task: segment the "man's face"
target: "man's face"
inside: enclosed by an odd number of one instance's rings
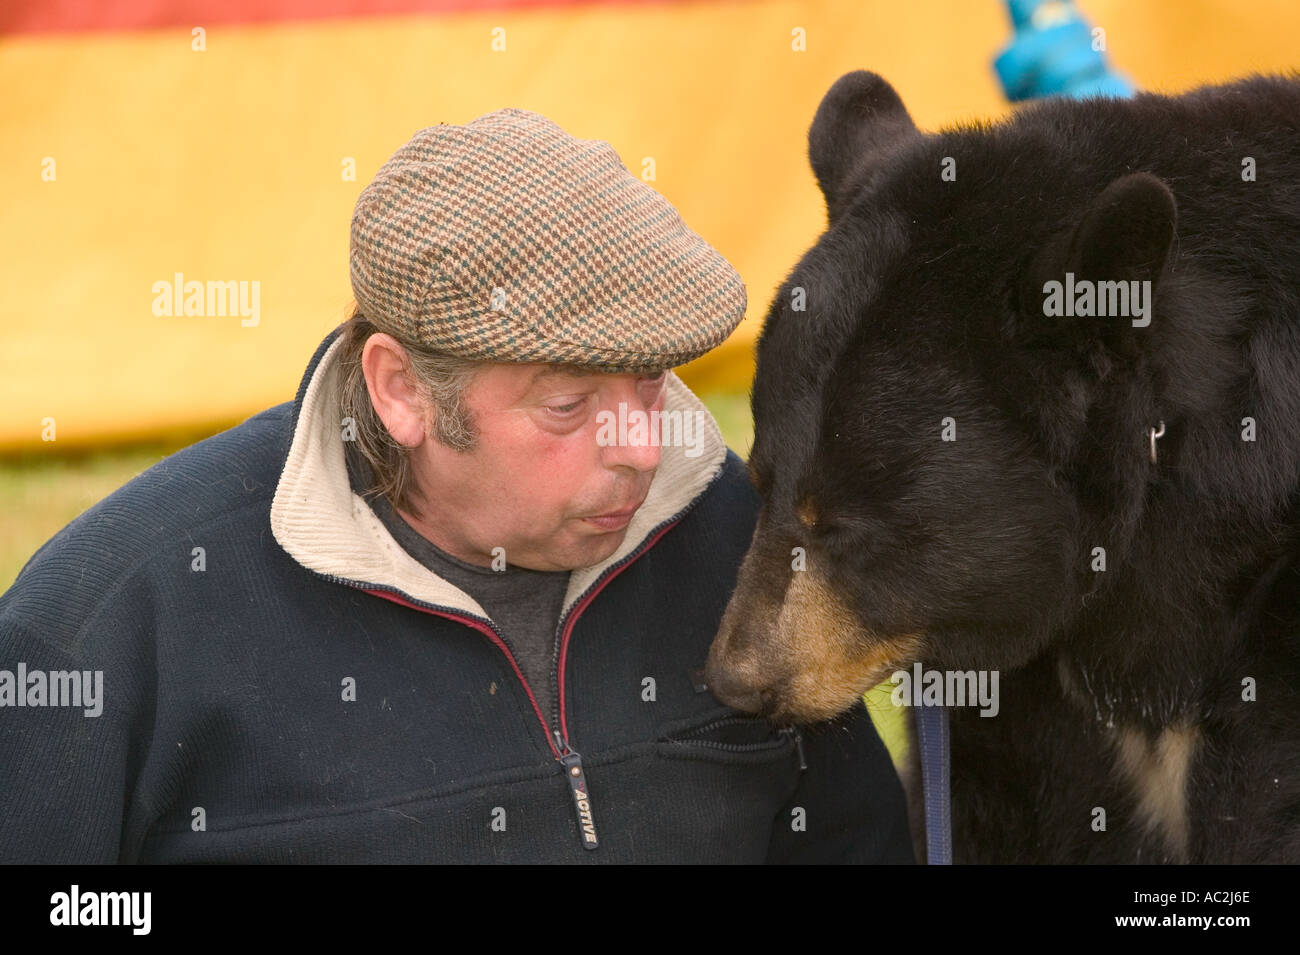
[[[591,373],[568,367],[537,364],[495,364],[481,369],[465,393],[465,403],[479,435],[473,452],[456,452],[428,434],[412,452],[412,473],[421,491],[422,520],[402,516],[436,545],[461,559],[485,566],[492,564],[494,548],[501,547],[508,564],[538,570],[567,570],[595,564],[610,556],[622,543],[631,514],[643,503],[660,460],[660,447],[651,444],[601,443],[596,439],[604,411],[617,416],[622,402],[628,415],[662,410],[667,376]],[[620,511],[620,516],[596,519]]]

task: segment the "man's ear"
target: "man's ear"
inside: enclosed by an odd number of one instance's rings
[[[873,73],[859,70],[846,74],[836,81],[821,101],[809,131],[809,160],[827,204],[829,221],[834,222],[848,204],[869,168],[898,145],[920,135],[896,92],[885,80]]]
[[[363,347],[361,361],[371,401],[376,413],[393,439],[407,448],[418,447],[428,435],[428,409],[423,394],[414,386],[405,350],[398,341],[388,334],[376,332],[370,336]]]
[[[1177,221],[1177,204],[1169,188],[1153,175],[1141,171],[1116,178],[1087,206],[1074,224],[1048,241],[1032,258],[1021,280],[1019,330],[1031,339],[1054,340],[1064,343],[1101,341],[1120,354],[1136,354],[1148,329],[1141,323],[1150,317],[1151,299],[1165,271],[1175,241]],[[1133,320],[1128,316],[1047,315],[1047,302],[1057,289],[1047,289],[1048,283],[1059,283],[1063,303],[1068,310],[1074,305],[1066,300],[1071,280],[1077,289],[1079,281],[1094,283],[1112,282],[1137,283],[1147,315]],[[1135,312],[1135,302],[1130,300],[1128,312]]]

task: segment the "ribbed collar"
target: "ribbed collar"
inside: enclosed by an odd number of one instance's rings
[[[301,565],[316,572],[398,592],[406,597],[487,618],[486,612],[471,596],[413,558],[392,536],[367,503],[351,489],[346,467],[341,422],[338,353],[342,341],[337,328],[321,345],[308,368],[298,392],[291,445],[272,502],[270,518],[273,535],[286,552]],[[672,371],[668,371],[664,411],[688,414],[704,425],[695,435],[699,454],[689,457],[684,446],[665,446],[644,503],[632,518],[620,548],[599,564],[573,570],[564,602],[565,613],[604,571],[641,547],[654,531],[692,506],[721,471],[727,449],[716,423],[703,404]]]

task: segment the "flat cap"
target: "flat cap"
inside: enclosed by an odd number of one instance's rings
[[[671,367],[693,360],[722,342],[744,318],[747,292],[739,275],[721,254],[688,228],[675,208],[652,188],[631,174],[608,141],[576,139],[540,113],[509,107],[480,117],[463,126],[442,124],[419,131],[387,161],[359,197],[351,223],[350,276],[359,309],[374,325],[403,340],[469,358],[499,362],[556,362],[621,373]]]

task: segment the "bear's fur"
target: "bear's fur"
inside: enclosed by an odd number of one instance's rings
[[[999,713],[990,719],[971,706],[952,710],[954,858],[959,862],[1300,862],[1300,129],[1300,77],[1255,77],[1182,95],[1038,102],[999,124],[967,125],[928,136],[917,131],[893,88],[872,73],[843,76],[824,97],[809,133],[810,162],[826,200],[829,227],[776,292],[758,346],[751,473],[764,501],[754,539],[709,658],[708,682],[720,699],[779,721],[822,720],[848,708],[864,690],[918,660],[934,670],[999,670]],[[1047,316],[1045,288],[1069,274],[1077,281],[1151,283],[1155,302],[1149,316]]]

